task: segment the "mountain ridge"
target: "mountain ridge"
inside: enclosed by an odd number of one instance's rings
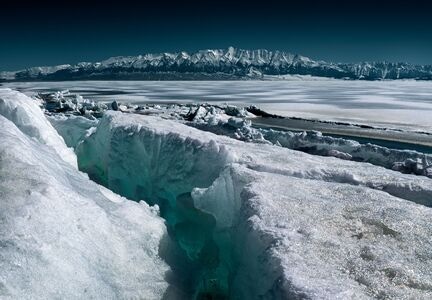
[[[248,50],[231,47],[225,49],[207,49],[189,53],[184,51],[169,53],[151,53],[135,56],[116,56],[97,62],[81,62],[74,65],[68,64],[54,66],[34,67],[12,72],[0,72],[0,81],[28,81],[87,80],[92,79],[117,80],[194,80],[263,79],[270,76],[285,75],[308,75],[322,77],[357,80],[413,79],[426,80],[432,80],[432,65],[415,65],[407,63],[375,62],[347,63],[336,63],[319,60],[314,60],[301,55],[277,50],[273,51],[264,49]]]

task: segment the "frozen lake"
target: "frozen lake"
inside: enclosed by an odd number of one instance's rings
[[[231,103],[239,105],[247,105],[254,104],[269,112],[287,116],[352,122],[402,128],[414,130],[432,131],[432,82],[412,81],[351,81],[319,79],[315,80],[257,81],[79,81],[57,82],[30,82],[6,83],[2,85],[28,93],[68,89],[91,99],[110,102],[114,100],[132,103],[179,103],[194,102]]]

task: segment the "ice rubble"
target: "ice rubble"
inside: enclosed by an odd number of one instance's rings
[[[145,198],[160,205],[161,211],[179,244],[193,264],[199,264],[196,287],[202,295],[219,293],[236,298],[315,298],[319,299],[387,297],[400,298],[427,298],[432,296],[431,262],[428,258],[432,249],[430,224],[432,199],[432,181],[425,177],[406,175],[374,165],[311,155],[268,144],[247,143],[206,132],[159,117],[109,112],[104,115],[97,128],[77,147],[80,167],[97,180],[115,191],[134,199]]]
[[[87,175],[78,171],[73,165],[73,154],[45,118],[35,102],[21,94],[10,90],[0,90],[0,208],[0,299],[101,299],[128,298],[161,299],[171,285],[165,280],[170,268],[159,256],[170,247],[164,222],[158,215],[158,211],[143,202],[130,201],[89,180]]]
[[[41,99],[45,110],[52,113],[59,113],[66,112],[70,114],[79,115],[83,115],[91,117],[99,117],[103,114],[101,113],[109,107],[106,104],[95,102],[91,100],[83,98],[81,95],[77,94],[70,93],[68,89],[63,91],[58,91],[54,93],[39,93],[36,97]]]
[[[252,127],[250,121],[244,119],[246,112],[240,109],[233,110],[231,105],[221,109],[213,106],[204,105],[200,105],[196,108],[191,108],[190,112],[186,115],[185,119],[189,121],[189,125],[205,130],[219,134],[227,135],[237,139],[262,143],[270,143],[291,149],[298,150],[312,154],[326,156],[331,156],[347,160],[351,160],[367,162],[405,173],[421,175],[432,177],[432,155],[417,152],[410,150],[406,150],[390,149],[385,147],[372,144],[363,144],[349,139],[326,136],[317,131],[305,132],[284,131],[269,129]],[[262,115],[266,113],[256,108],[252,109],[248,108],[249,111],[253,111]],[[266,114],[272,117],[276,116]]]

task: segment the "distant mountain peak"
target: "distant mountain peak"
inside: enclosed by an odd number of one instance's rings
[[[316,61],[301,55],[277,50],[273,51],[265,49],[245,50],[231,46],[225,49],[206,49],[190,53],[183,51],[172,53],[151,53],[134,56],[118,56],[94,63],[82,62],[75,65],[66,65],[39,67],[35,67],[13,72],[0,72],[0,80],[7,81],[54,80],[109,79],[161,80],[202,79],[210,80],[227,79],[259,79],[267,76],[282,75],[307,75],[337,78],[371,80],[394,79],[417,79],[432,80],[432,66],[418,66],[405,63],[374,62],[350,63],[336,63],[321,61]]]

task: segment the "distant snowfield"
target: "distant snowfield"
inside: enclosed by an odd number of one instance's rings
[[[239,105],[247,105],[254,104],[269,112],[281,115],[361,123],[415,130],[432,131],[432,82],[419,81],[349,81],[292,76],[289,80],[277,81],[88,81],[7,83],[2,85],[28,93],[66,89],[99,101],[111,101],[115,100],[132,103],[153,103],[157,102],[170,103],[202,102],[223,103],[227,102]]]

